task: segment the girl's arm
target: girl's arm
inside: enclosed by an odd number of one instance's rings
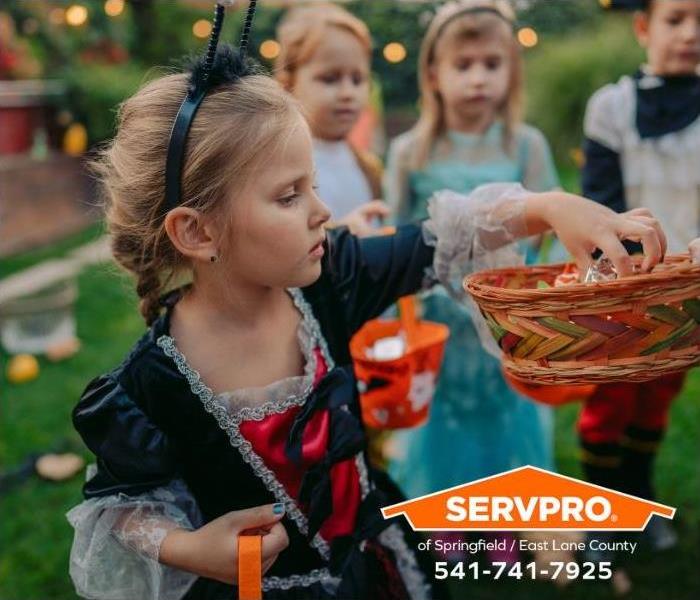
[[[626,199],[622,168],[621,153],[623,148],[622,135],[619,130],[620,123],[626,121],[625,111],[621,107],[619,84],[604,87],[593,95],[588,103],[584,120],[584,164],[582,170],[582,191],[584,196],[606,206],[619,213],[626,212]]]
[[[196,500],[178,474],[168,438],[152,421],[126,391],[115,374],[95,378],[87,387],[73,413],[73,422],[86,444],[97,456],[97,466],[89,466],[84,491],[86,499],[66,515],[75,532],[70,558],[70,574],[79,595],[91,598],[138,598],[142,600],[166,600],[181,598],[200,576],[234,584],[237,578],[237,538],[242,531],[255,530],[263,535],[263,568],[267,570],[288,542],[284,528],[280,522],[284,515],[284,505],[271,505],[231,512],[205,525]]]
[[[648,269],[659,261],[665,251],[665,243],[657,222],[649,214],[619,215],[606,208],[574,195],[557,192],[531,194],[516,184],[492,184],[479,188],[467,196],[449,192],[437,193],[429,202],[429,219],[421,224],[399,227],[395,236],[358,239],[344,231],[332,240],[328,267],[346,317],[349,333],[354,332],[368,320],[376,317],[401,296],[412,294],[436,280],[460,298],[463,294],[461,285],[464,276],[475,271],[524,263],[514,241],[553,228],[584,271],[590,261],[590,254],[598,247],[613,261],[621,276],[632,272],[632,263],[619,239],[627,238],[643,242],[646,256],[643,268]]]
[[[159,562],[163,544],[173,531],[193,530],[200,525],[202,518],[193,498],[182,481],[174,480],[169,484],[132,497],[123,493],[91,498],[74,507],[66,515],[75,532],[69,562],[70,575],[79,596],[89,598],[138,598],[142,600],[178,599],[184,596],[197,579],[196,573]]]
[[[283,505],[266,505],[250,509],[230,512],[194,531],[182,529],[172,529],[162,543],[160,550],[159,560],[164,564],[208,578],[231,584],[237,583],[238,539],[241,532],[262,534],[263,538],[262,543],[262,569],[264,573],[272,566],[280,552],[288,546],[288,538],[286,532],[280,521],[284,516]]]
[[[383,178],[384,199],[392,212],[393,219],[399,224],[406,223],[410,211],[409,202],[409,172],[407,164],[409,134],[404,134],[393,141],[390,146],[387,158],[387,163]]]

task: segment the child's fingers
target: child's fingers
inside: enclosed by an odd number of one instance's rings
[[[247,529],[240,532],[240,535],[259,535],[263,536],[269,534],[272,527],[272,524],[268,525],[254,528]]]
[[[277,555],[287,547],[290,542],[284,527],[281,523],[275,523],[268,534],[262,538],[262,551],[263,561],[273,559],[273,563]]]
[[[607,235],[600,240],[597,244],[600,249],[613,263],[617,272],[618,276],[622,277],[633,273],[633,265],[632,260],[627,251],[618,238],[612,235]]]
[[[248,530],[275,524],[284,516],[284,504],[268,504],[229,513],[229,517],[233,525],[240,531]]]
[[[274,556],[264,560],[262,563],[262,573],[265,574],[272,566],[276,560],[278,556]]]
[[[700,263],[700,238],[695,240],[690,243],[689,247],[689,251],[691,256],[692,261],[697,264]]]
[[[386,217],[390,215],[391,211],[385,202],[378,200],[374,200],[367,203],[362,206],[362,212],[364,216],[369,218],[374,217]]]
[[[567,247],[567,249],[570,253],[574,260],[578,268],[579,273],[581,273],[583,278],[583,274],[587,273],[588,269],[592,263],[591,252],[586,250],[585,248],[573,249]]]
[[[619,233],[622,239],[628,239],[634,241],[639,241],[642,243],[645,257],[642,266],[643,272],[649,272],[655,265],[659,263],[663,255],[661,242],[657,231],[655,227],[648,225],[636,219],[626,219],[623,224]]]
[[[658,220],[649,213],[649,215],[640,214],[630,215],[636,220],[648,226],[652,227],[656,230],[661,246],[662,258],[666,255],[667,249],[667,238]]]

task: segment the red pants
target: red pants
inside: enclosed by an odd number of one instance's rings
[[[666,428],[669,408],[672,401],[681,391],[685,378],[685,372],[664,377],[645,383],[620,383],[599,385],[594,394],[585,403],[579,417],[578,431],[582,440],[589,443],[614,443],[619,442],[625,430],[631,426],[647,430],[662,430]]]

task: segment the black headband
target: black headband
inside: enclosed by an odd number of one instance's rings
[[[165,177],[165,194],[162,212],[163,216],[181,203],[181,176],[188,133],[196,113],[200,105],[207,93],[217,81],[211,76],[217,60],[217,48],[225,13],[223,2],[217,2],[212,29],[206,54],[203,61],[193,69],[187,94],[179,109],[171,131],[166,160]],[[229,51],[228,61],[236,63],[222,79],[233,81],[253,71],[250,65],[246,64],[246,58],[250,32],[255,14],[257,0],[250,0],[239,44],[238,55],[233,57]]]

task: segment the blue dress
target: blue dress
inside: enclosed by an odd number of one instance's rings
[[[552,432],[552,414],[549,408],[535,403],[513,391],[503,378],[500,362],[483,349],[467,309],[450,298],[442,287],[422,296],[423,318],[449,325],[450,335],[429,421],[419,428],[397,432],[389,446],[389,471],[410,498],[474,480],[527,464],[553,469]],[[468,135],[450,131],[436,142],[426,167],[418,172],[407,169],[405,156],[412,144],[412,132],[396,138],[391,148],[386,179],[388,193],[400,222],[426,217],[427,200],[437,191],[447,189],[466,194],[481,184],[497,182],[521,182],[532,191],[544,191],[558,187],[558,180],[547,142],[539,131],[523,124],[515,133],[512,156],[504,150],[502,124],[496,123],[484,135]],[[530,263],[534,261],[537,253],[529,243],[522,245]],[[390,195],[401,189],[403,198]]]

